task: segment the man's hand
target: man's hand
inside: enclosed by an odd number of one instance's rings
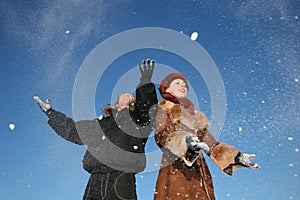
[[[41,110],[47,114],[49,114],[52,109],[52,107],[49,99],[46,99],[46,102],[43,102],[38,96],[34,96],[34,99],[37,103],[41,109]]]
[[[141,83],[146,83],[151,82],[151,79],[152,77],[155,64],[155,61],[154,60],[146,59],[148,60],[143,60],[142,64],[138,64],[138,66],[141,76]]]

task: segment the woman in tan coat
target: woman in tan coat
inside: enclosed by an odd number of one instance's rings
[[[158,145],[163,152],[161,166],[156,184],[154,199],[159,200],[171,199],[175,200],[186,199],[192,199],[215,200],[212,178],[202,152],[205,152],[225,174],[232,175],[234,169],[241,167],[247,167],[257,169],[259,165],[250,161],[255,158],[255,154],[247,154],[241,153],[238,149],[223,142],[218,142],[208,130],[210,123],[203,113],[194,109],[193,103],[185,97],[188,90],[188,84],[184,75],[179,73],[172,73],[163,79],[159,87],[160,93],[163,98],[158,105],[158,111],[156,120],[155,139]]]

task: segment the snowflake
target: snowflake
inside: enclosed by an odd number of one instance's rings
[[[10,125],[9,123],[9,128],[12,132],[15,128],[15,125],[11,123]]]
[[[197,40],[198,36],[198,33],[197,32],[193,32],[190,37],[192,38],[190,39],[194,41]]]
[[[291,163],[287,166],[292,167],[295,165],[292,163]]]
[[[133,149],[137,150],[139,148],[137,147],[139,146],[135,145],[134,144]]]

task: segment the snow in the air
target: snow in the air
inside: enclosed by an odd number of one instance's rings
[[[11,123],[10,125],[9,123],[9,128],[12,132],[15,128],[15,125]]]
[[[193,32],[191,35],[191,40],[195,41],[198,37],[198,33],[197,32]]]

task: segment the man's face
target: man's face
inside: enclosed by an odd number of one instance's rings
[[[187,92],[187,87],[185,82],[181,79],[176,79],[172,81],[166,91],[173,95],[174,96],[178,98],[182,98],[186,96]]]
[[[134,101],[134,99],[133,95],[132,95],[128,93],[123,93],[125,94],[121,94],[118,99],[118,101],[116,107],[120,110],[124,108],[129,106],[129,103]]]

